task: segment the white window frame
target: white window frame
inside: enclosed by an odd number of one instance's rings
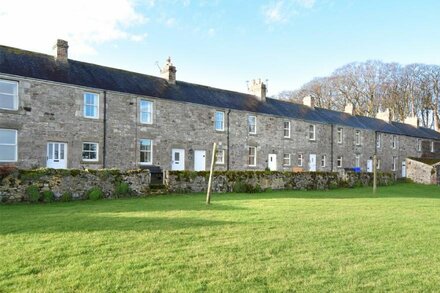
[[[153,124],[154,103],[153,101],[145,99],[141,99],[139,102],[139,120],[141,124]],[[151,104],[150,105],[150,111],[142,111],[142,103],[145,103],[143,102]],[[144,121],[143,118],[143,113],[146,113],[149,118],[150,118],[149,121]]]
[[[392,159],[392,171],[396,171],[397,169],[397,156],[393,156]]]
[[[81,154],[82,158],[82,161],[87,162],[95,162],[99,161],[99,143],[93,142],[83,142],[82,145],[82,150]],[[84,159],[83,154],[85,152],[84,147],[85,144],[92,144],[96,145],[96,159]],[[90,153],[92,151],[85,151]]]
[[[377,133],[376,140],[376,148],[381,148],[381,143],[382,137],[381,133]]]
[[[357,146],[361,145],[361,131],[359,130],[355,130],[355,143]]]
[[[153,163],[153,140],[151,139],[144,138],[139,140],[139,164],[144,165],[152,165]],[[146,162],[141,162],[141,153],[143,152],[148,153],[148,151],[144,150],[142,150],[142,141],[145,141],[143,140],[148,141],[146,140],[150,141],[150,161]]]
[[[417,139],[417,151],[420,152],[422,151],[422,140],[421,139]]]
[[[286,138],[290,138],[291,136],[291,122],[289,121],[284,121],[283,124],[283,137]],[[286,123],[288,127],[286,129]],[[287,130],[287,134],[286,136],[286,132]]]
[[[316,125],[312,124],[311,123],[308,127],[308,135],[309,141],[315,141],[316,139]],[[312,128],[313,130],[310,129]],[[312,133],[312,138],[311,136]]]
[[[13,132],[14,132],[15,136],[15,140],[14,144],[6,143],[0,143],[0,145],[5,146],[14,146],[15,148],[15,156],[13,160],[0,160],[0,162],[17,162],[18,158],[18,131],[14,129],[0,129],[0,131]]]
[[[361,162],[361,158],[360,160],[361,156],[358,154],[356,154],[355,157],[355,166],[356,168],[360,168]]]
[[[251,134],[256,134],[257,132],[257,117],[254,115],[249,115],[248,118],[248,133]],[[251,129],[252,124],[251,120],[255,121],[253,123],[253,132]]]
[[[9,80],[0,79],[0,83],[1,82],[15,85],[16,92],[13,94],[0,92],[1,94],[11,96],[13,100],[13,108],[0,108],[0,109],[5,110],[15,111],[18,110],[18,106],[19,102],[18,94],[19,88],[18,89],[19,84],[17,81],[13,81]]]
[[[214,129],[217,131],[224,131],[225,129],[225,112],[223,111],[216,111],[214,115]],[[217,114],[221,114],[221,120],[217,120]],[[221,123],[221,128],[217,128],[217,122]]]
[[[338,144],[342,144],[343,142],[343,129],[344,128],[341,127],[337,128],[337,142]]]
[[[303,167],[304,162],[304,158],[303,154],[298,154],[297,157],[297,164],[299,167]]]
[[[431,152],[434,153],[435,151],[435,142],[433,141],[431,141]]]
[[[216,159],[215,164],[220,165],[224,165],[225,161],[225,150],[217,150],[216,153],[216,157],[215,157]],[[219,154],[221,154],[221,157],[220,155],[221,160],[219,160]]]
[[[393,135],[392,138],[392,149],[397,149],[398,139],[397,140],[397,135]]]
[[[326,167],[326,155],[322,155],[321,158],[321,167],[324,168]]]
[[[248,149],[248,166],[254,167],[256,166],[257,158],[257,151],[256,147],[253,146],[249,146]],[[251,148],[252,149],[254,150],[254,154],[252,156],[251,152]],[[253,163],[251,163],[251,156],[253,159]]]
[[[341,156],[337,156],[337,168],[342,168],[343,166],[343,157]]]
[[[291,155],[290,153],[288,154],[283,154],[283,166],[291,166]],[[287,164],[286,162],[287,159]]]
[[[100,95],[96,93],[89,92],[85,92],[83,95],[83,116],[86,118],[95,119],[99,119],[99,105]],[[90,106],[96,108],[95,116],[87,116],[86,111],[87,106]],[[93,95],[97,98],[93,101],[97,104],[87,104],[86,101],[86,96],[88,95]]]

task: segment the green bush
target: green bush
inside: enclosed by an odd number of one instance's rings
[[[53,201],[54,199],[54,193],[52,191],[48,190],[42,192],[42,197],[44,202],[49,203]]]
[[[92,187],[86,194],[86,198],[89,199],[94,200],[98,200],[103,198],[103,193],[100,187]]]
[[[34,185],[30,185],[32,186],[27,187],[25,192],[28,197],[30,202],[34,203],[38,202],[41,198],[41,194],[38,187]]]
[[[238,193],[258,193],[263,191],[261,187],[257,184],[255,187],[250,184],[246,183],[242,181],[237,181],[233,186],[233,192]]]
[[[60,201],[65,202],[67,202],[72,201],[73,197],[71,192],[65,192],[61,195],[60,200]]]
[[[131,195],[132,191],[128,183],[124,182],[116,182],[115,186],[115,190],[114,195],[119,198],[120,197],[126,197]]]

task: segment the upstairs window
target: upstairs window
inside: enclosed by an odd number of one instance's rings
[[[0,162],[16,162],[17,160],[17,130],[5,129],[0,129]]]
[[[224,131],[224,117],[225,113],[221,111],[216,111],[215,116],[215,123],[214,121],[215,126],[215,130],[218,131]]]
[[[84,93],[84,117],[88,118],[92,118],[96,119],[99,118],[99,95],[94,93]]]
[[[420,152],[422,151],[422,140],[421,139],[417,139],[417,151]]]
[[[326,157],[327,156],[323,155],[321,157],[321,166],[322,168],[326,167]]]
[[[300,167],[304,166],[303,165],[303,154],[298,154],[297,159],[297,165]]]
[[[83,142],[82,155],[82,160],[85,161],[98,161],[98,143],[86,142],[84,144]]]
[[[291,155],[289,154],[284,154],[283,157],[283,165],[286,166],[290,166],[291,164]]]
[[[153,120],[153,102],[146,100],[141,100],[140,103],[140,123],[147,124],[152,124]]]
[[[309,125],[308,136],[309,140],[314,141],[316,139],[315,130],[316,130],[315,127],[316,129],[315,125]]]
[[[248,152],[248,165],[251,166],[256,166],[256,147],[249,147]]]
[[[248,130],[249,134],[256,134],[256,116],[248,116]]]
[[[355,133],[355,143],[356,145],[360,145],[361,143],[361,132],[358,130],[356,130]]]
[[[285,121],[283,126],[284,126],[283,132],[284,138],[290,138],[291,136],[291,126],[290,121]]]
[[[216,164],[220,164],[218,165],[224,164],[225,158],[225,151],[223,150],[217,150],[216,155]]]
[[[397,136],[395,135],[393,135],[392,140],[392,148],[395,149],[397,148]]]
[[[435,145],[434,141],[431,141],[431,152],[435,152]]]
[[[152,140],[148,139],[141,139],[140,142],[140,163],[142,164],[151,165],[153,161],[152,156]]]
[[[342,163],[343,157],[342,156],[338,156],[337,159],[337,166],[338,168],[342,168]]]
[[[337,142],[340,144],[342,144],[343,140],[343,128],[337,128]]]
[[[5,80],[0,80],[0,109],[15,110],[19,109],[18,108],[18,82]]]
[[[381,137],[382,137],[380,133],[378,133],[376,137],[376,147],[379,148],[381,147]]]

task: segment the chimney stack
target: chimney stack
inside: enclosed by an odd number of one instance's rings
[[[404,123],[407,124],[411,125],[417,128],[418,126],[419,128],[419,120],[417,116],[409,116],[405,118]]]
[[[392,122],[391,115],[389,108],[386,108],[385,111],[380,111],[380,109],[376,115],[376,118],[384,121],[388,123]]]
[[[267,89],[266,85],[260,79],[258,80],[252,80],[252,81],[248,89],[249,93],[257,97],[259,101],[264,102],[266,101]]]
[[[169,84],[175,84],[176,82],[176,68],[171,61],[171,60],[170,56],[166,61],[166,63],[164,67],[161,71],[161,76],[167,80]]]
[[[354,105],[351,103],[346,103],[344,110],[344,112],[348,114],[352,115],[356,114],[354,112]]]
[[[56,43],[53,47],[55,56],[54,56],[56,61],[67,63],[68,59],[68,51],[69,45],[68,47],[68,42],[64,40],[58,39]]]
[[[303,99],[303,105],[307,106],[311,108],[314,108],[315,106],[315,101],[314,97],[310,96],[305,96]]]

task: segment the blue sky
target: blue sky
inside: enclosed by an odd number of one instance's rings
[[[190,0],[85,0],[69,1],[42,0],[38,1],[12,0],[1,4],[0,10],[0,26],[11,28],[0,35],[0,44],[49,53],[56,38],[63,38],[69,41],[71,58],[153,75],[159,75],[156,60],[161,66],[169,55],[177,67],[177,79],[231,90],[246,91],[246,81],[255,78],[269,79],[269,96],[283,90],[294,90],[314,77],[328,75],[336,68],[350,62],[377,59],[388,62],[440,64],[440,1],[379,0],[267,0],[256,1],[232,0],[204,0],[200,1]],[[30,7],[24,12],[22,7]]]

